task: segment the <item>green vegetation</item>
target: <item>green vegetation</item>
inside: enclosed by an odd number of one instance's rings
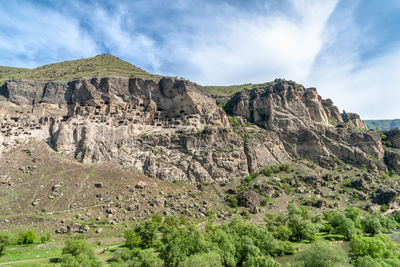
[[[246,84],[239,85],[223,86],[205,86],[206,91],[212,95],[221,96],[231,96],[240,91],[244,89],[250,89],[262,86],[264,86],[267,84],[253,84],[250,83]]]
[[[369,129],[390,130],[389,129],[395,128],[399,128],[400,126],[400,119],[395,119],[393,120],[364,120],[364,121]]]
[[[296,258],[296,262],[295,267],[319,267],[348,266],[348,258],[344,250],[339,247],[333,246],[325,242],[316,242],[310,246],[299,253]]]
[[[21,236],[27,239],[35,234],[33,230],[21,232],[15,238],[14,247],[9,253],[17,255],[22,250],[30,250],[33,263],[41,263],[37,266],[102,266],[106,263],[113,267],[120,266],[182,266],[246,266],[250,267],[261,266],[281,266],[273,257],[295,254],[293,266],[400,266],[398,246],[386,236],[377,232],[385,233],[399,228],[400,211],[387,217],[377,214],[371,214],[353,207],[348,208],[343,212],[337,211],[314,215],[310,210],[292,203],[287,206],[287,213],[267,213],[265,223],[257,224],[235,218],[228,222],[221,224],[208,223],[203,225],[184,217],[163,217],[156,215],[151,219],[141,222],[124,232],[125,245],[100,254],[82,238],[75,237],[66,241],[63,249],[56,248],[37,254],[45,248],[37,248],[33,245],[17,245],[26,243],[19,242]],[[350,240],[348,252],[335,243],[330,243],[331,239],[336,240]],[[0,244],[12,245],[12,235],[1,233]],[[35,259],[39,254],[42,260]],[[5,262],[2,258],[0,263]]]
[[[14,68],[10,67],[0,66],[0,86],[5,80],[16,79],[51,80],[60,80],[95,77],[128,77],[147,78],[155,76],[131,64],[116,57],[107,54],[103,54],[91,58],[87,58],[78,60],[68,61],[46,65],[33,69]]]
[[[90,170],[89,175],[90,178],[94,178],[96,173],[95,167],[93,165]]]
[[[94,267],[99,267],[103,265],[95,255],[94,250],[89,246],[85,240],[74,239],[66,241],[65,246],[62,251],[61,264],[62,267],[77,267],[81,266]]]
[[[36,243],[38,238],[36,234],[33,230],[28,230],[30,231],[22,231],[18,234],[17,243],[20,244],[31,244]]]

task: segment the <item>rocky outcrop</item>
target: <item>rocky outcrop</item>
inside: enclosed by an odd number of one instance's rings
[[[182,180],[196,183],[234,180],[266,166],[287,162],[295,158],[305,158],[327,163],[333,157],[373,169],[385,169],[384,163],[376,159],[383,158],[383,150],[378,133],[361,130],[347,118],[343,118],[331,100],[322,100],[314,88],[308,89],[289,81],[281,80],[235,94],[228,102],[226,106],[231,113],[241,117],[231,126],[226,114],[201,86],[182,80],[170,78],[133,79],[121,78],[95,78],[70,81],[37,82],[29,81],[7,81],[1,92],[9,101],[0,105],[0,152],[4,144],[11,144],[20,137],[46,139],[50,146],[64,156],[73,158],[84,163],[113,162],[124,167],[135,167],[149,176],[171,181]],[[351,127],[342,127],[347,123]]]
[[[380,205],[387,205],[389,209],[397,209],[399,204],[400,197],[399,196],[399,192],[396,191],[392,189],[378,189],[374,196],[372,200],[373,203]]]
[[[398,128],[394,128],[396,129],[387,130],[389,131],[384,131],[384,135],[386,136],[386,140],[389,141],[391,147],[392,146],[394,148],[400,149],[400,129]]]
[[[349,125],[354,128],[363,129],[368,129],[364,121],[362,121],[359,115],[354,113],[346,113],[344,110],[342,114],[341,114],[343,121]]]
[[[278,133],[280,139],[289,155],[295,158],[306,158],[316,160],[335,157],[348,162],[366,166],[373,169],[385,169],[385,165],[373,158],[382,158],[384,154],[379,135],[372,131],[365,131],[366,127],[362,123],[358,116],[354,115],[342,117],[338,110],[330,100],[322,100],[314,88],[307,89],[291,81],[276,80],[272,83],[249,90],[244,90],[234,95],[226,105],[227,110],[236,115],[243,116],[248,120],[270,131]],[[343,123],[349,123],[350,128],[343,128]],[[338,127],[333,127],[332,121],[338,123]]]

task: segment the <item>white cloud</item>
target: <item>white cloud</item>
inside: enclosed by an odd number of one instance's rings
[[[292,0],[294,10],[290,13],[276,13],[249,16],[241,14],[239,10],[232,10],[233,13],[226,14],[222,17],[213,18],[206,31],[191,33],[173,33],[169,36],[166,46],[169,51],[165,54],[172,55],[184,66],[189,66],[181,74],[203,84],[231,84],[247,82],[261,82],[278,77],[285,77],[303,82],[308,75],[314,61],[320,50],[323,43],[322,33],[326,22],[336,5],[336,1],[314,1]]]
[[[378,44],[373,35],[365,34],[365,29],[353,20],[358,1],[344,7],[335,0],[307,0],[267,1],[256,11],[219,1],[202,1],[180,0],[168,5],[158,0],[137,1],[133,2],[117,2],[112,8],[103,6],[96,2],[73,2],[53,9],[24,4],[23,8],[14,5],[11,10],[1,9],[0,43],[1,65],[26,66],[36,66],[46,63],[91,56],[107,51],[151,72],[167,75],[182,76],[204,85],[226,85],[253,82],[265,82],[279,77],[294,80],[307,86],[315,86],[323,97],[330,97],[339,108],[358,113],[364,118],[389,118],[400,117],[400,109],[396,102],[400,95],[396,85],[400,83],[400,49],[389,51],[378,57],[368,59],[362,58],[363,48]]]
[[[388,53],[382,57],[376,58],[367,62],[349,62],[344,66],[340,66],[338,62],[333,62],[328,66],[321,66],[321,71],[315,76],[310,79],[314,79],[314,83],[318,84],[320,94],[326,96],[330,96],[338,107],[347,111],[359,113],[363,119],[391,119],[400,117],[400,107],[397,100],[400,99],[400,91],[398,86],[400,83],[400,49],[396,51]]]
[[[0,9],[0,16],[2,19],[2,25],[3,31],[0,31],[0,50],[3,60],[0,64],[27,67],[33,67],[45,63],[55,62],[53,60],[68,59],[75,59],[81,57],[86,57],[95,55],[99,51],[93,40],[80,28],[77,20],[66,16],[56,11],[27,5],[22,8],[14,8],[12,13],[5,9]]]

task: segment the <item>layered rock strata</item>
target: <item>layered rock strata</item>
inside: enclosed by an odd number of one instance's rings
[[[217,181],[228,181],[242,177],[265,166],[286,162],[301,157],[326,162],[336,158],[374,169],[386,169],[380,159],[384,154],[379,134],[367,130],[356,115],[342,115],[329,99],[323,101],[314,88],[307,89],[292,82],[277,80],[267,85],[237,93],[227,102],[226,109],[238,118],[234,120],[241,126],[231,125],[225,112],[217,106],[215,100],[200,86],[187,81],[170,78],[143,79],[139,78],[94,78],[70,81],[37,82],[29,81],[8,81],[0,90],[5,99],[0,104],[0,143],[3,148],[22,138],[46,139],[49,145],[63,156],[72,157],[84,163],[113,162],[124,167],[135,167],[149,176],[171,181],[181,180],[199,183]]]

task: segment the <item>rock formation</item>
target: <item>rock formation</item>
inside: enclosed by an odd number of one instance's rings
[[[28,138],[47,139],[48,144],[63,156],[72,157],[84,163],[113,162],[124,167],[134,167],[143,171],[146,175],[170,181],[181,180],[199,183],[237,179],[263,167],[302,157],[318,161],[322,163],[337,158],[358,165],[364,165],[372,169],[386,169],[385,165],[379,160],[384,154],[379,135],[373,131],[368,131],[358,116],[348,113],[340,114],[338,108],[334,106],[331,100],[322,100],[314,88],[307,89],[290,81],[280,80],[249,90],[244,90],[234,95],[226,105],[227,110],[237,117],[236,121],[240,126],[231,125],[225,112],[217,106],[215,100],[200,86],[187,81],[171,78],[94,78],[69,81],[56,81],[44,82],[17,80],[7,81],[0,91],[5,98],[0,104],[0,151],[19,139]]]

